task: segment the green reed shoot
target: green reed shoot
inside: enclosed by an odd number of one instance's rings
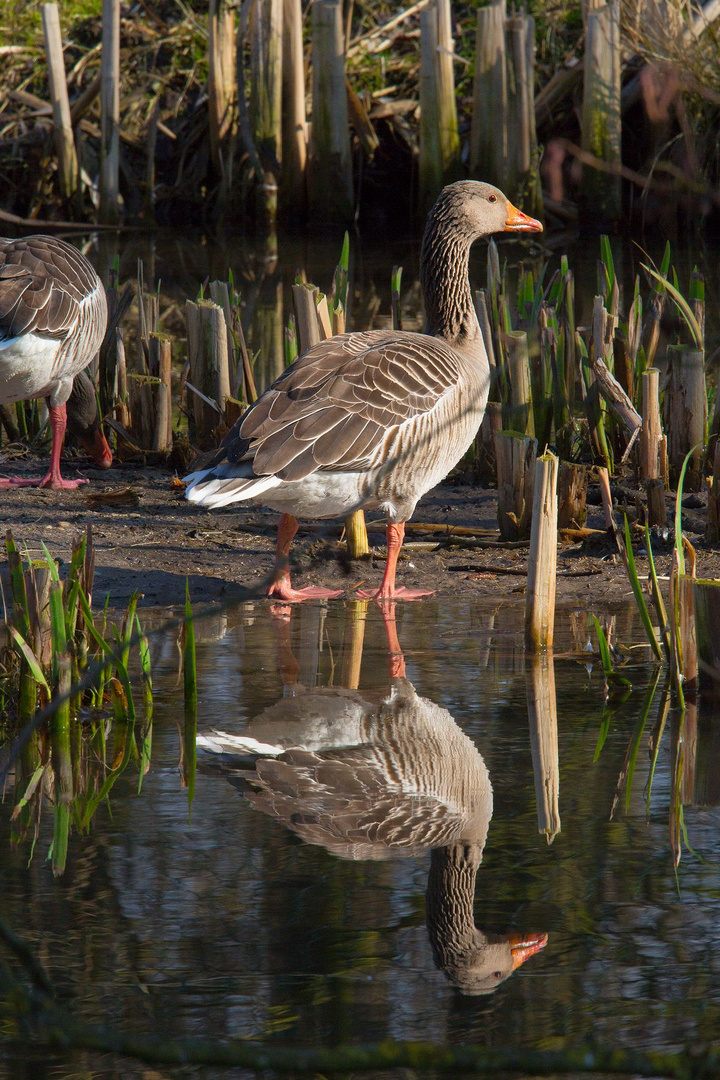
[[[397,265],[393,267],[391,278],[391,300],[392,322],[393,328],[397,330],[402,330],[402,316],[400,303],[401,295],[401,286],[403,267]]]

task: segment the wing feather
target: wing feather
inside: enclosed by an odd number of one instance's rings
[[[211,468],[226,460],[231,463],[250,462],[256,476],[275,474],[285,481],[301,479],[320,469],[350,471],[366,467],[391,431],[409,420],[432,410],[457,382],[460,374],[458,358],[442,340],[416,333],[391,331],[371,331],[331,337],[310,349],[283,374],[234,425],[205,467]]]

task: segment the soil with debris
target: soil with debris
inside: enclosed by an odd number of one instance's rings
[[[244,507],[207,511],[186,502],[180,482],[166,469],[127,464],[102,471],[77,461],[63,465],[65,477],[88,476],[90,483],[70,492],[23,488],[0,490],[0,522],[32,556],[42,555],[42,541],[56,558],[68,561],[73,540],[91,519],[96,553],[95,597],[109,596],[112,607],[124,607],[133,591],[140,591],[145,606],[170,607],[183,602],[187,577],[194,602],[240,598],[246,588],[262,589],[272,568],[277,514],[264,508]],[[432,588],[438,596],[517,597],[525,589],[528,543],[501,543],[497,529],[495,490],[460,480],[440,486],[422,499],[408,529],[397,577],[403,585]],[[365,588],[379,585],[384,567],[384,522],[380,513],[367,515],[372,555],[368,560],[350,560],[340,542],[341,522],[303,522],[294,543],[290,561],[295,585],[321,584],[345,590],[349,597],[362,582]],[[558,555],[557,602],[564,607],[612,609],[632,598],[629,584],[614,539],[599,532],[581,542],[561,542]],[[684,529],[697,550],[697,576],[720,577],[720,550],[703,545],[704,514],[703,496],[689,495],[684,500]],[[40,476],[45,462],[29,458],[0,465],[2,475]],[[672,538],[658,535],[652,543],[659,575],[668,575]],[[588,527],[603,530],[599,505],[589,506]],[[641,539],[635,547],[640,575],[648,570]],[[587,502],[599,501],[599,493],[591,488]],[[481,535],[461,535],[461,529],[479,530]],[[619,503],[627,502],[627,489],[620,489]]]

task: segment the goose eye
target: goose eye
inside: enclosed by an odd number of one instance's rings
[[[493,973],[493,977],[499,980],[502,978],[502,972],[498,971],[497,971]],[[496,196],[492,196],[490,197],[492,201],[496,201]]]
[[[493,203],[497,201],[497,196],[491,193],[488,197],[488,202]]]

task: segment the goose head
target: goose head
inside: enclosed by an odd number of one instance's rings
[[[84,369],[75,376],[71,393],[67,403],[67,422],[69,430],[94,461],[101,468],[110,468],[112,464],[112,452],[103,432],[98,412],[95,387],[89,375]]]
[[[475,181],[464,180],[445,186],[431,211],[428,220],[428,231],[450,231],[470,242],[480,237],[502,232],[519,232],[532,233],[544,231],[541,222],[529,216],[514,206],[502,191],[492,185]]]
[[[548,939],[547,933],[496,935],[487,935],[476,929],[474,947],[450,960],[446,958],[443,970],[449,981],[466,996],[478,996],[492,993],[529,958],[544,948]]]

